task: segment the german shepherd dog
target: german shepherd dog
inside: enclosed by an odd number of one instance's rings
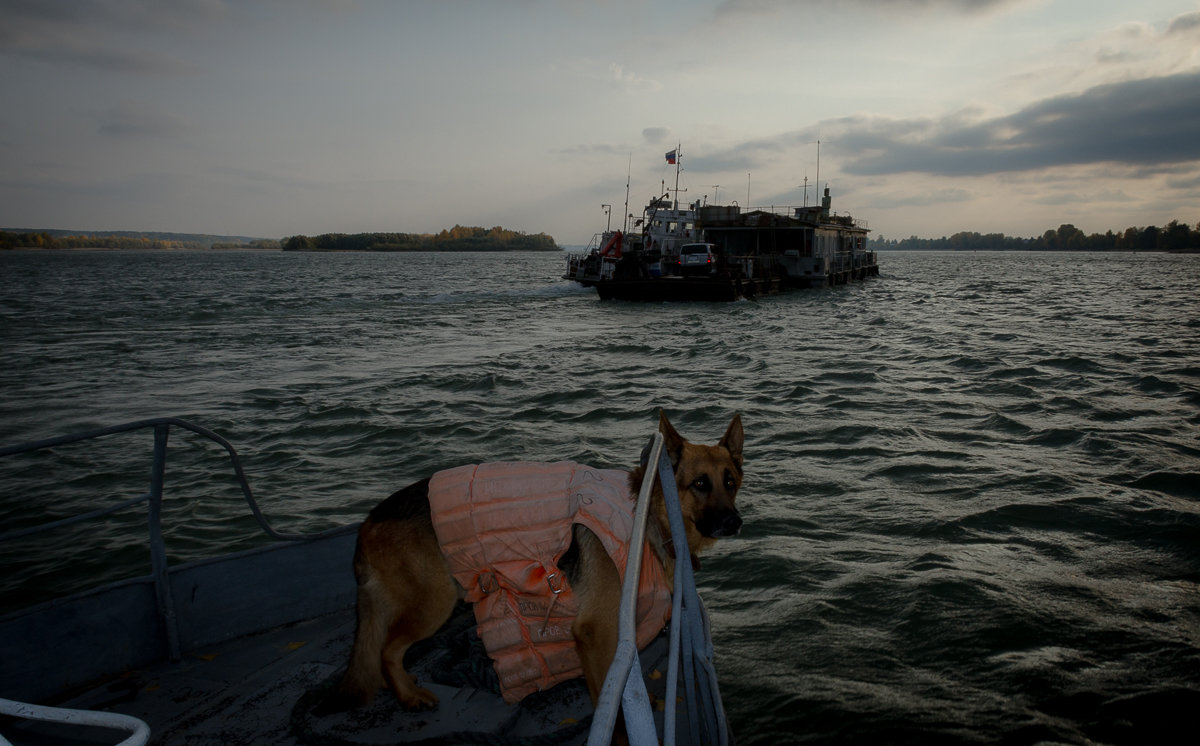
[[[464,592],[452,576],[433,528],[426,479],[396,492],[372,510],[359,530],[354,562],[357,585],[357,621],[351,660],[337,690],[318,709],[324,714],[367,704],[385,684],[390,687],[404,709],[414,711],[436,708],[437,696],[419,685],[405,669],[403,659],[411,645],[434,634],[446,622]],[[734,503],[742,478],[743,431],[740,416],[736,414],[716,446],[692,444],[681,437],[662,412],[659,427],[676,479],[687,537],[689,559],[698,567],[696,555],[720,538],[737,534],[743,522]],[[559,562],[578,599],[578,613],[571,628],[593,704],[597,699],[617,646],[621,584],[618,569],[593,531],[579,524],[573,525],[571,544]],[[673,546],[660,485],[654,487],[647,538],[672,583],[677,550]],[[630,487],[635,495],[639,491],[645,468],[639,467],[630,474]]]

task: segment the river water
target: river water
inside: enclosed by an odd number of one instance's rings
[[[707,553],[698,577],[712,620],[723,697],[739,743],[1165,743],[1193,736],[1200,682],[1200,256],[1006,253],[884,253],[879,277],[864,283],[721,305],[609,303],[560,279],[563,258],[555,254],[297,254],[277,252],[6,252],[0,260],[0,444],[159,415],[182,416],[223,434],[238,448],[267,517],[282,530],[311,531],[356,520],[390,491],[438,468],[486,459],[576,460],[604,467],[630,467],[664,408],[685,437],[713,443],[738,411],[747,431],[742,533]],[[116,436],[96,452],[67,448],[0,468],[0,522],[12,528],[144,492],[148,436]],[[83,569],[108,576],[145,571],[144,550],[131,546],[145,519],[133,509],[56,539],[0,545],[0,600],[9,605],[76,587]],[[168,543],[176,561],[234,549],[259,541],[216,450],[185,436],[173,436]]]

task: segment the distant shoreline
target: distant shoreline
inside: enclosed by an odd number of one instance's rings
[[[456,225],[437,234],[398,233],[328,233],[312,236],[300,234],[279,239],[163,232],[105,231],[79,231],[59,229],[0,229],[0,249],[57,250],[131,250],[135,251],[208,250],[295,251],[383,251],[402,252],[425,251],[561,251],[554,239],[546,233],[529,234],[497,226],[489,228]]]
[[[1,246],[0,251],[65,252],[141,252],[150,253],[173,252],[251,252],[308,253],[541,253],[550,253],[565,250],[560,247],[543,249],[518,248],[514,249],[460,249],[446,248],[442,249],[430,248],[408,249],[318,249],[286,250],[278,247],[270,248],[243,246],[221,247],[150,247],[140,248],[93,246],[54,247],[22,246]]]
[[[1040,236],[1028,238],[1011,237],[996,233],[960,232],[948,237],[925,239],[914,236],[904,239],[888,239],[878,236],[868,241],[867,250],[885,251],[892,250],[971,251],[976,250],[999,251],[1138,252],[1194,253],[1200,250],[1200,222],[1193,226],[1178,220],[1172,220],[1165,226],[1130,227],[1117,234],[1110,230],[1103,234],[1086,234],[1072,224],[1063,224],[1056,230],[1047,230]]]
[[[1096,249],[1092,248],[1074,249],[1022,248],[982,248],[960,249],[914,248],[883,247],[871,249],[883,253],[907,253],[916,252],[939,253],[975,253],[979,252],[994,253],[1058,253],[1062,254],[1081,253],[1120,254],[1200,254],[1200,247],[1181,249]]]
[[[242,251],[265,252],[281,252],[280,248],[265,248],[245,246],[225,247],[210,247],[196,246],[174,247],[146,247],[140,248],[96,246],[73,246],[69,247],[55,246],[2,246],[0,251],[68,252],[89,251],[117,252],[121,251],[132,252],[180,252],[193,251],[216,252]]]

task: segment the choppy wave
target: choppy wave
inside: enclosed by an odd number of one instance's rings
[[[1191,309],[1200,276],[1198,257],[1152,255],[888,254],[879,278],[866,283],[726,305],[610,304],[559,278],[561,256],[499,255],[10,253],[0,255],[0,433],[3,443],[164,413],[192,419],[229,437],[244,455],[252,484],[276,526],[309,531],[357,519],[391,490],[441,467],[485,459],[574,459],[613,468],[632,464],[663,406],[683,433],[702,440],[718,439],[733,411],[741,411],[748,433],[743,536],[720,542],[704,560],[699,580],[713,620],[724,698],[740,743],[1167,743],[1189,729],[1200,689],[1200,343]],[[94,452],[59,449],[0,471],[0,522],[12,526],[79,511],[145,489],[145,441],[120,439]],[[142,572],[147,561],[128,539],[145,520],[133,509],[97,526],[68,530],[52,550],[42,540],[0,548],[2,599],[74,588],[82,572]],[[172,447],[170,552],[178,561],[259,541],[213,451],[184,437]]]

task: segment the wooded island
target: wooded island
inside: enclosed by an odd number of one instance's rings
[[[283,251],[555,251],[559,248],[552,237],[544,233],[531,235],[498,227],[489,228],[456,226],[436,234],[385,233],[325,234],[314,236],[297,235],[283,239],[281,243]]]

